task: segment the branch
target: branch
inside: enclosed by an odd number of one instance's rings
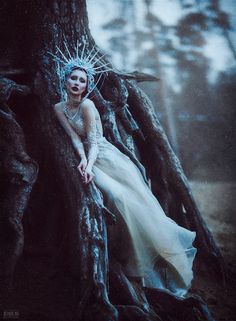
[[[20,85],[9,79],[8,78],[0,77],[0,101],[3,102],[7,102],[12,94],[15,93],[17,93],[21,95],[27,95],[30,93],[30,89],[28,86],[24,85]]]
[[[161,79],[157,77],[156,76],[145,73],[144,73],[137,71],[133,71],[135,72],[128,73],[116,72],[119,76],[127,80],[134,80],[138,82],[142,82],[149,81],[153,82],[158,81]]]

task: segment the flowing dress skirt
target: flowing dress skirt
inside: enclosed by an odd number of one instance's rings
[[[110,229],[111,239],[119,245],[119,254],[127,276],[143,278],[145,286],[157,288],[170,291],[176,295],[181,296],[185,295],[190,286],[193,277],[192,266],[196,250],[192,245],[195,237],[195,232],[190,231],[176,224],[173,220],[166,216],[162,208],[157,200],[144,180],[142,175],[139,170],[127,156],[122,153],[114,146],[103,137],[98,140],[99,153],[93,169],[95,175],[94,180],[103,193],[106,205],[116,216],[119,224],[116,224]],[[126,229],[127,233],[123,233]]]

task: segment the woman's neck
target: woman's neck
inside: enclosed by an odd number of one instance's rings
[[[81,96],[78,96],[74,98],[74,97],[69,96],[67,102],[68,109],[69,108],[71,109],[78,108],[82,100]]]

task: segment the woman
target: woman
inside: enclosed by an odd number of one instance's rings
[[[103,193],[107,207],[116,214],[118,221],[125,224],[129,238],[124,240],[128,242],[125,247],[126,255],[119,255],[127,276],[143,278],[145,286],[160,288],[171,292],[181,297],[186,294],[193,278],[192,265],[196,250],[192,245],[196,233],[179,226],[164,213],[159,203],[145,182],[141,173],[131,160],[105,139],[103,135],[101,120],[98,112],[93,102],[87,97],[94,85],[93,74],[89,68],[84,63],[82,58],[77,58],[70,62],[66,61],[60,71],[64,73],[62,78],[67,94],[67,99],[55,105],[55,112],[61,124],[71,139],[73,145],[80,158],[78,169],[86,185],[93,180]],[[114,242],[118,242],[118,238],[121,236],[118,223],[111,236]]]

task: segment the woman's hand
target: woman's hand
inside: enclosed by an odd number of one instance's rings
[[[81,160],[77,168],[79,171],[82,177],[83,175],[84,177],[84,172],[87,166],[87,161],[86,157],[82,157],[84,158],[81,158]]]
[[[83,180],[85,184],[89,184],[92,180],[94,176],[93,172],[92,174],[92,170],[88,165],[87,167],[83,173]]]

